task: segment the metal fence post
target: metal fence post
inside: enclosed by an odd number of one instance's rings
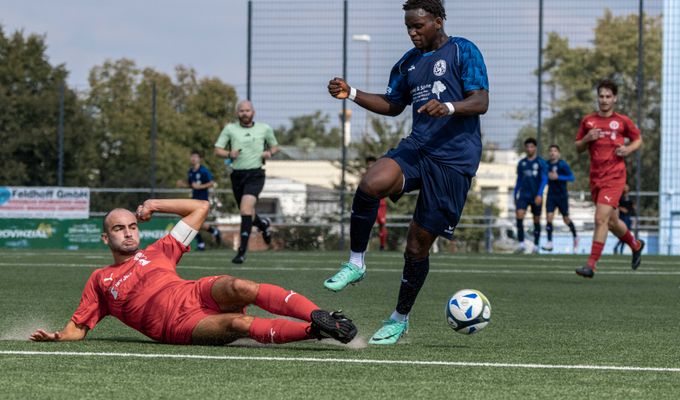
[[[156,148],[157,126],[157,108],[156,101],[157,93],[156,84],[155,82],[152,83],[151,120],[151,140],[150,169],[150,182],[151,192],[150,197],[153,198],[155,197],[156,182]]]
[[[58,127],[57,131],[58,139],[58,161],[57,184],[59,186],[63,186],[64,164],[64,104],[65,88],[65,84],[63,81],[59,87],[59,96]]]
[[[644,0],[639,0],[639,9],[638,26],[639,30],[638,39],[638,57],[637,80],[637,120],[638,126],[642,126],[643,111],[642,107],[644,84],[644,47],[643,42],[644,20]],[[641,159],[642,147],[636,153],[636,212],[635,237],[639,237],[639,222],[640,202],[641,180]]]
[[[340,200],[340,231],[339,246],[340,250],[344,250],[345,246],[345,223],[344,219],[345,215],[346,178],[347,156],[347,146],[345,141],[347,125],[346,120],[347,101],[343,98],[342,103],[342,112],[341,116],[342,124],[343,140],[341,140],[342,152],[342,166],[341,177]],[[347,0],[343,0],[343,79],[347,79],[347,48],[348,14],[348,5]]]

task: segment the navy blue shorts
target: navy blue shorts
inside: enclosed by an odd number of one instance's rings
[[[521,209],[526,210],[531,206],[531,211],[534,216],[540,216],[542,212],[542,208],[540,205],[536,205],[534,201],[535,197],[520,197],[515,200],[516,211]]]
[[[546,209],[547,213],[553,213],[556,208],[557,208],[562,216],[569,216],[569,207],[568,196],[551,196],[548,193],[546,205]]]
[[[432,234],[452,239],[454,230],[460,219],[471,183],[471,177],[461,173],[451,167],[443,165],[434,161],[408,141],[402,140],[397,147],[387,152],[385,156],[392,159],[399,164],[405,180],[403,191],[396,195],[390,196],[393,201],[397,200],[405,193],[415,190],[420,190],[413,219],[418,225]]]

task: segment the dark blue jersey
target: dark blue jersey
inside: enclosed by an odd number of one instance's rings
[[[548,195],[552,197],[568,197],[567,182],[574,182],[574,176],[567,162],[561,159],[556,162],[548,162],[548,172],[556,172],[558,175],[558,180],[548,180]]]
[[[413,117],[412,131],[406,140],[413,142],[421,153],[436,162],[451,167],[464,174],[474,176],[479,165],[482,149],[479,116],[464,116],[456,115],[439,118],[417,113],[417,109],[433,98],[441,102],[455,102],[464,100],[467,92],[489,88],[486,69],[482,55],[476,46],[465,38],[451,37],[444,45],[436,50],[425,53],[415,48],[408,51],[393,67],[386,93],[387,100],[395,104],[404,105],[412,105]]]
[[[548,179],[547,175],[548,169],[547,163],[541,157],[537,157],[531,160],[525,157],[519,161],[517,168],[517,180],[514,191],[515,199],[523,198],[532,200],[537,196],[542,194]]]
[[[189,186],[195,182],[201,184],[209,183],[213,181],[213,177],[209,170],[205,166],[201,165],[196,171],[193,167],[189,169],[188,174],[188,180]],[[203,200],[208,200],[208,189],[192,189],[192,199]]]

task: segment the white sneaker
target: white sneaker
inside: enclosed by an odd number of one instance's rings
[[[578,235],[573,238],[573,250],[575,254],[578,253],[579,242],[580,242]]]
[[[553,251],[553,243],[552,241],[548,241],[545,245],[541,247],[543,249],[541,250],[549,251]]]

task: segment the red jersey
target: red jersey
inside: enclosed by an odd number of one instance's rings
[[[593,128],[600,129],[600,137],[589,144],[590,161],[590,176],[591,184],[598,184],[604,181],[626,181],[626,168],[624,159],[616,155],[616,149],[625,144],[625,137],[633,141],[640,138],[640,131],[630,118],[622,114],[614,113],[609,117],[603,117],[596,113],[592,113],[582,119],[576,139],[580,140]]]
[[[124,262],[95,270],[89,278],[83,291],[80,303],[71,319],[74,323],[85,325],[92,329],[105,316],[112,315],[128,326],[155,340],[163,342],[172,342],[171,338],[166,337],[172,329],[168,329],[174,324],[181,323],[177,318],[182,318],[181,309],[183,305],[182,301],[195,286],[197,281],[184,280],[176,274],[176,265],[181,256],[190,249],[171,236],[167,235],[146,248],[137,252],[135,256]]]

